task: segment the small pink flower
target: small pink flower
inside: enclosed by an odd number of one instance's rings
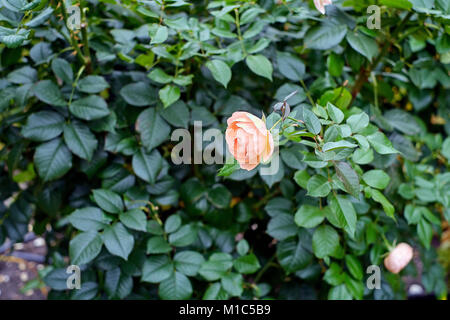
[[[395,274],[399,273],[403,269],[406,267],[413,257],[413,248],[409,244],[405,243],[399,243],[389,254],[384,260],[384,264],[387,269],[391,272]]]
[[[314,0],[314,3],[318,11],[322,13],[323,14],[325,14],[325,6],[330,5],[332,4],[332,0]]]
[[[272,135],[266,127],[264,121],[247,112],[234,112],[231,117],[227,120],[228,127],[225,134],[227,144],[231,154],[233,155],[238,162],[241,168],[249,171],[255,168],[261,161],[261,160],[265,162],[269,160],[274,150],[274,143]]]

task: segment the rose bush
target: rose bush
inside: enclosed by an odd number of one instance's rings
[[[445,0],[356,0],[334,1],[266,0],[258,1],[110,0],[52,1],[2,0],[0,11],[0,122],[0,241],[20,242],[29,229],[45,238],[49,248],[46,267],[28,287],[50,286],[50,299],[233,299],[403,299],[407,297],[406,277],[421,282],[426,292],[445,299],[448,290],[450,195],[450,142],[449,73],[450,51],[449,2]],[[179,142],[170,138],[176,128],[189,130],[194,138],[194,123],[200,121],[203,129],[215,128],[225,134],[232,158],[225,164],[173,164],[170,155]],[[66,266],[80,265],[83,282],[80,290],[66,290]],[[373,291],[366,286],[368,266],[380,266],[381,288]],[[413,248],[415,258],[394,258],[393,244],[402,242]],[[274,174],[263,174],[274,163],[278,168]],[[203,139],[204,150],[212,142]]]

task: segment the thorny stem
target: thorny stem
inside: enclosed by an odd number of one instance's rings
[[[310,95],[309,91],[306,86],[303,80],[304,79],[300,79],[300,82],[305,91],[306,94],[308,99],[310,102],[312,107],[316,106],[315,105],[314,100],[313,100],[311,95]]]
[[[304,124],[304,121],[296,119],[292,117],[288,116],[287,119],[297,122]]]
[[[267,270],[271,265],[271,264],[276,257],[276,254],[273,254],[269,260],[266,263],[263,268],[259,271],[254,280],[255,283],[259,282],[259,281],[262,276]]]
[[[389,251],[390,251],[394,248],[393,247],[389,242],[385,236],[384,233],[381,233],[381,237],[382,237],[384,243]]]
[[[352,105],[358,94],[364,85],[367,81],[369,76],[373,70],[375,70],[378,65],[386,54],[391,44],[390,40],[397,37],[398,34],[401,30],[405,23],[407,23],[410,18],[413,14],[413,12],[409,12],[402,20],[389,38],[391,38],[386,40],[381,51],[370,66],[365,70],[363,67],[360,72],[352,90],[352,100],[350,105]]]
[[[70,106],[72,101],[75,89],[77,85],[78,81],[86,66],[84,64],[80,69],[75,80],[72,85],[72,90],[69,101],[68,105]]]
[[[275,122],[275,123],[271,128],[269,131],[272,131],[276,126],[282,119],[281,117],[279,120]]]
[[[375,106],[378,110],[379,107],[378,98],[378,87],[376,77],[373,72],[372,74],[371,72],[372,83],[373,81],[374,95],[374,100]]]
[[[76,40],[72,31],[67,26],[68,17],[65,5],[64,0],[60,0],[59,2],[61,7],[60,8],[63,18],[64,24],[69,32],[70,36],[70,43],[76,52],[77,56],[81,63],[85,65],[86,64],[86,60],[81,51]]]
[[[240,42],[244,55],[245,56],[247,56],[247,54],[243,40],[242,34],[241,33],[239,17],[239,13],[237,8],[234,9],[235,15],[235,22],[237,29],[238,34],[238,38]]]
[[[85,8],[83,8],[82,1],[80,1],[81,23],[81,28],[83,45],[85,60],[85,61],[87,68],[87,72],[90,73],[92,72],[92,62],[90,52],[88,37],[87,30],[87,24],[88,26],[87,20],[85,14]]]

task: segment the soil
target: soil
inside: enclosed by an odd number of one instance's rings
[[[7,242],[0,248],[0,300],[39,300],[46,299],[47,295],[47,288],[30,290],[24,292],[22,289],[26,283],[38,276],[38,270],[44,268],[45,255],[47,251],[46,245],[44,239],[31,234],[25,237],[25,242],[12,245]]]

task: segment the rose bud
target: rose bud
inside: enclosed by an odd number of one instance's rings
[[[225,134],[228,147],[231,153],[238,162],[241,168],[249,171],[253,169],[262,161],[267,162],[270,158],[274,149],[274,143],[272,135],[267,129],[264,121],[247,112],[234,112],[231,117],[227,120],[228,127]]]
[[[325,14],[325,7],[326,5],[330,5],[332,4],[332,0],[314,0],[314,3],[318,11],[322,13],[323,14]]]
[[[395,274],[399,273],[403,269],[406,267],[413,257],[413,248],[409,244],[405,243],[399,243],[389,254],[384,260],[384,264],[387,269],[391,272]]]

